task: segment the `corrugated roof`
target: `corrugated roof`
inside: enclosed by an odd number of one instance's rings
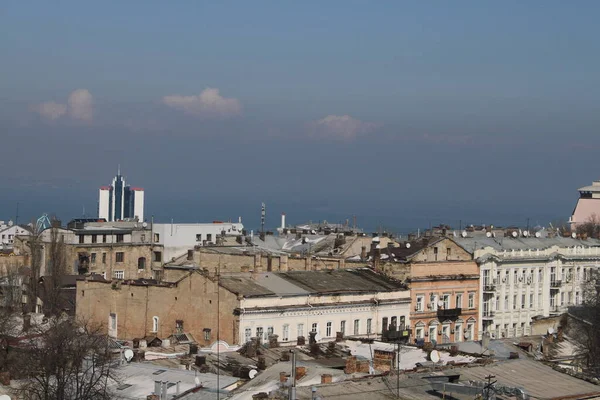
[[[564,247],[573,247],[577,246],[590,247],[600,246],[600,240],[596,239],[574,239],[570,237],[559,237],[561,236],[543,238],[529,237],[519,237],[515,238],[511,237],[493,237],[489,238],[483,235],[475,237],[454,237],[452,240],[471,254],[477,249],[481,249],[485,247],[491,247],[496,250],[500,251],[505,250],[511,250],[546,249],[553,246]]]

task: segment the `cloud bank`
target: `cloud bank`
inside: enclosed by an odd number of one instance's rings
[[[309,130],[310,136],[317,138],[329,138],[345,140],[351,140],[356,138],[357,136],[369,133],[380,127],[380,124],[369,122],[364,122],[352,117],[348,115],[339,116],[337,115],[329,115],[321,119],[314,121],[309,124]]]
[[[32,110],[44,118],[50,120],[56,120],[65,116],[67,116],[74,120],[89,122],[93,120],[93,97],[87,89],[78,89],[70,93],[66,104],[57,103],[52,101],[43,103],[32,107]]]
[[[176,94],[162,97],[162,103],[167,106],[193,116],[209,118],[224,118],[233,117],[241,114],[241,104],[237,98],[226,98],[220,95],[219,89],[213,88],[207,88],[198,95],[186,96]]]

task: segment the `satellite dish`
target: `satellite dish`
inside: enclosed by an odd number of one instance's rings
[[[376,237],[373,237],[372,242],[377,243],[381,242],[380,241],[380,238],[378,236],[374,236]]]
[[[461,236],[464,238],[468,237],[467,236],[467,232],[466,231],[462,231]]]
[[[512,235],[515,239],[518,235],[518,232],[517,231],[513,231],[512,234]]]
[[[430,358],[432,362],[436,363],[440,361],[440,355],[438,351],[436,350],[432,350],[430,354]]]
[[[523,230],[523,235],[524,237],[528,237],[529,235],[529,233],[526,229],[524,232]]]
[[[142,225],[145,229],[146,228],[148,224],[146,223],[148,222],[143,222]]]
[[[376,245],[376,249],[381,249],[381,245],[377,244],[379,245]]]
[[[7,395],[0,395],[0,400],[11,400],[11,397]]]
[[[15,223],[11,220],[9,220],[8,225],[9,226],[13,226],[14,224]]]
[[[410,243],[406,243],[405,246],[407,249],[411,247],[411,244]]]
[[[541,237],[541,233],[540,232],[536,232],[535,235],[536,238],[540,238]]]
[[[492,233],[490,232],[486,232],[486,237],[488,238],[492,237]]]
[[[315,340],[318,342],[321,341],[322,337],[318,332],[315,336]]]
[[[201,384],[199,377],[196,376],[195,379],[195,385],[198,386]]]
[[[250,379],[253,379],[258,373],[256,369],[251,369],[248,374]]]
[[[547,331],[549,335],[552,335],[554,333],[554,329],[551,327],[549,327]]]
[[[130,362],[132,359],[134,355],[134,352],[130,349],[126,349],[124,353],[124,356],[127,362]]]
[[[442,308],[444,306],[444,302],[441,300],[439,300],[438,303],[438,307]]]
[[[574,240],[576,238],[576,234],[574,231],[571,235],[571,236]]]

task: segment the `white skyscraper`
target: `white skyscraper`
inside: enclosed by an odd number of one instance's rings
[[[111,222],[128,219],[136,219],[139,221],[144,221],[144,190],[141,188],[131,187],[126,184],[119,168],[117,176],[113,180],[111,186],[104,186],[99,189],[98,212],[98,218],[107,220]]]

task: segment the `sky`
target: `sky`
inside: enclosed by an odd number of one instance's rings
[[[420,1],[151,1],[5,1],[0,6],[0,219],[15,219],[18,202],[20,223],[48,212],[66,221],[84,215],[96,217],[98,186],[110,184],[119,164],[127,182],[146,190],[146,214],[160,221],[201,222],[242,218],[248,228],[258,227],[261,201],[267,203],[267,225],[278,226],[280,212],[285,212],[290,223],[325,220],[342,223],[356,214],[358,224],[372,230],[382,227],[399,233],[436,224],[531,224],[543,225],[568,218],[577,200],[577,188],[599,179],[600,67],[600,3],[593,1],[424,2]]]

